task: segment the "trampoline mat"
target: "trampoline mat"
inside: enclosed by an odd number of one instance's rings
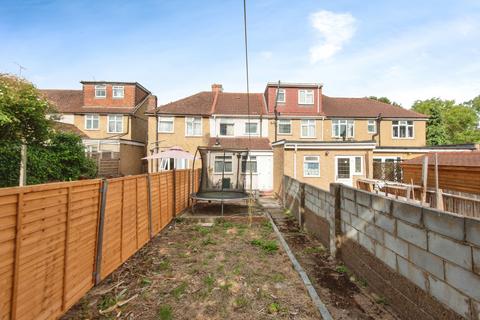
[[[244,192],[226,191],[208,191],[204,192],[200,192],[193,195],[192,197],[196,199],[203,200],[209,200],[213,201],[218,200],[218,201],[239,200],[246,199],[248,198],[248,194]]]

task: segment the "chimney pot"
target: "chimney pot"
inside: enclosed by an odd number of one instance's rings
[[[222,84],[212,84],[211,86],[212,92],[223,92],[223,88]]]

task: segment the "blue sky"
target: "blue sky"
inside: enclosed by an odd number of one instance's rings
[[[409,107],[414,100],[439,97],[464,101],[480,94],[480,0],[437,1],[333,0],[328,1],[248,0],[248,20],[251,91],[263,92],[266,81],[319,82],[324,83],[324,93],[333,96],[386,96]],[[157,95],[162,104],[202,90],[209,90],[212,83],[222,83],[226,91],[245,91],[242,0],[177,1],[129,1],[125,0],[107,1],[0,0],[0,72],[19,73],[18,63],[26,68],[21,74],[41,88],[80,88],[80,80],[138,81]]]

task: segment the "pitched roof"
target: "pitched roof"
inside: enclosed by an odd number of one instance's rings
[[[204,91],[190,96],[158,107],[156,112],[160,114],[189,115],[209,115],[213,114],[232,115],[248,115],[247,100],[247,93],[239,93],[219,92],[216,101],[215,98],[215,93],[213,92]],[[266,114],[266,109],[263,94],[259,93],[250,93],[250,115],[262,115]],[[152,114],[154,110],[148,110],[147,113]]]
[[[438,153],[438,166],[449,166],[472,167],[480,167],[480,151],[468,151],[466,152],[442,152]],[[404,164],[422,165],[425,155],[423,156],[418,157],[405,161]],[[431,153],[425,156],[429,156],[429,166],[435,165],[435,158],[434,153]]]
[[[157,108],[157,113],[160,114],[191,115],[209,115],[213,103],[214,93],[210,92],[204,91],[179,100],[168,103]],[[153,113],[152,108],[146,112],[149,113]]]
[[[322,108],[326,116],[331,117],[376,117],[381,113],[382,117],[393,118],[427,118],[428,116],[400,107],[367,98],[351,98],[331,97],[322,95]]]
[[[266,109],[264,101],[263,94],[259,93],[250,93],[249,106],[249,111],[248,113],[247,102],[248,97],[247,93],[235,93],[221,92],[218,96],[214,109],[214,114],[237,115],[262,115],[266,114]]]
[[[253,138],[243,137],[241,138],[235,137],[231,138],[218,138],[221,146],[225,148],[234,148],[256,150],[272,150],[269,139],[267,138],[261,138],[257,137]],[[216,144],[217,138],[210,138],[208,146],[211,147]]]
[[[54,121],[53,126],[54,130],[62,132],[72,133],[77,135],[81,137],[82,138],[88,138],[90,137],[74,125],[57,121]]]
[[[84,106],[83,103],[83,90],[72,90],[50,89],[43,89],[39,90],[41,94],[55,106],[58,112],[63,113],[124,113],[122,114],[132,113],[135,109],[135,107],[118,107]]]

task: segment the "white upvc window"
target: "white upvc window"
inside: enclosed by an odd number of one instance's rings
[[[368,120],[367,128],[367,132],[373,134],[377,133],[376,122],[376,120]]]
[[[353,167],[354,165],[353,174],[356,175],[363,175],[363,157],[361,156],[355,156],[354,158],[354,162]]]
[[[277,102],[281,103],[285,103],[286,101],[286,93],[285,89],[277,89]]]
[[[301,120],[301,138],[314,138],[316,135],[316,127],[315,120],[313,119],[308,119],[304,120]]]
[[[413,121],[411,120],[395,120],[393,121],[392,122],[392,137],[398,139],[412,139],[414,136],[414,130]]]
[[[113,98],[117,99],[121,99],[124,98],[124,86],[113,86],[112,89],[112,94]]]
[[[343,120],[338,119],[336,120],[332,120],[332,137],[336,137],[338,138],[342,137],[353,138],[354,136],[354,120]]]
[[[244,134],[247,135],[258,135],[259,133],[259,123],[257,122],[246,122],[245,125],[245,129]]]
[[[282,119],[278,120],[278,134],[283,134],[290,135],[292,132],[291,128],[292,126],[291,120],[285,119]]]
[[[304,160],[303,171],[304,177],[320,177],[320,157],[318,156],[304,156]]]
[[[298,104],[314,104],[314,90],[311,90],[302,89],[298,90]]]
[[[253,173],[257,173],[257,157],[255,156],[250,156],[249,155],[248,160],[246,156],[243,156],[242,159],[242,165],[241,163],[242,169],[242,173],[248,173],[252,172]]]
[[[106,98],[106,85],[95,85],[95,98]]]
[[[233,173],[233,163],[232,156],[225,156],[221,155],[223,156],[215,156],[214,167],[214,173],[217,174],[223,174],[221,173],[229,174]]]
[[[85,117],[85,129],[88,130],[98,130],[99,128],[99,115],[97,114],[86,114]]]
[[[158,132],[161,133],[173,133],[174,131],[174,118],[172,117],[159,117],[158,120]]]
[[[200,117],[187,117],[185,118],[186,126],[186,130],[185,135],[188,136],[201,136],[202,134],[202,118]]]
[[[122,133],[123,131],[123,115],[119,114],[110,114],[112,115],[108,115],[108,125],[107,132],[110,133]]]
[[[221,121],[219,127],[220,127],[219,134],[221,136],[234,136],[235,129],[235,125],[233,122],[229,121]]]

